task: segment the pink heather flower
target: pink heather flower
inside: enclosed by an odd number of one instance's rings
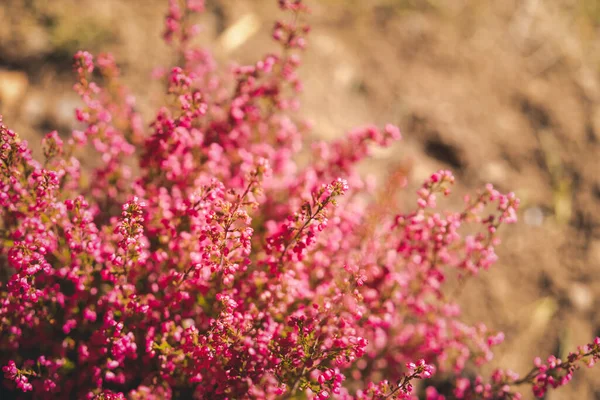
[[[275,23],[272,33],[279,50],[250,64],[221,69],[208,50],[196,48],[190,38],[198,31],[195,13],[205,10],[204,0],[165,0],[165,40],[174,48],[182,65],[165,67],[154,77],[165,81],[164,102],[149,122],[135,111],[135,98],[121,82],[118,62],[109,54],[92,55],[83,51],[74,55],[75,90],[83,102],[74,114],[81,127],[65,137],[51,131],[42,141],[44,160],[36,161],[26,141],[0,122],[0,224],[5,234],[0,242],[0,360],[4,377],[2,392],[42,399],[65,398],[109,399],[242,398],[246,397],[274,399],[303,396],[320,399],[414,399],[417,385],[424,385],[426,399],[519,399],[519,385],[528,384],[537,396],[571,381],[579,365],[594,365],[600,356],[600,337],[564,358],[535,359],[532,370],[520,376],[511,370],[496,369],[489,378],[465,373],[465,367],[488,363],[505,336],[481,324],[464,324],[458,304],[448,299],[449,281],[482,273],[495,264],[503,226],[516,221],[519,201],[513,193],[503,194],[491,185],[465,198],[464,206],[455,211],[442,205],[456,179],[449,170],[435,171],[416,193],[414,207],[402,212],[392,211],[396,190],[406,186],[406,174],[402,170],[383,188],[360,175],[356,166],[368,157],[373,146],[388,146],[402,137],[398,127],[365,125],[337,140],[311,143],[313,158],[305,161],[303,145],[311,134],[310,123],[298,123],[301,54],[308,44],[308,9],[302,0],[279,0],[279,6],[294,16]],[[427,381],[439,371],[453,383],[442,395]],[[81,174],[81,156],[97,161]]]
[[[14,380],[16,377],[18,373],[15,362],[12,360],[10,360],[7,365],[2,368],[5,378],[10,380]]]
[[[86,73],[90,74],[94,71],[93,56],[89,52],[85,51],[80,51],[75,54],[74,59],[75,63],[74,68],[80,75]]]

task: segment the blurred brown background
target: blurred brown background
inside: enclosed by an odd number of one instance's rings
[[[564,352],[600,334],[600,168],[600,0],[306,0],[313,10],[309,46],[301,72],[306,86],[303,102],[304,115],[315,123],[315,136],[333,139],[356,124],[392,122],[401,126],[405,140],[390,150],[380,151],[363,168],[380,176],[402,167],[410,171],[411,189],[437,168],[451,168],[458,177],[457,197],[490,181],[504,191],[514,190],[522,200],[519,225],[505,228],[498,266],[472,281],[459,293],[467,322],[482,321],[507,333],[506,343],[498,348],[495,363],[525,373],[535,355]],[[161,41],[166,0],[0,0],[0,111],[8,124],[39,150],[39,137],[55,128],[64,136],[73,128],[73,108],[80,103],[72,90],[71,57],[76,50],[113,51],[148,123],[163,88],[148,78],[154,66],[169,66],[175,57]],[[253,62],[266,50],[275,49],[269,35],[273,20],[280,16],[273,0],[207,0],[208,11],[200,19],[204,27],[199,42],[213,49],[219,61]],[[600,399],[600,369],[579,372],[570,386],[548,394],[547,399]],[[403,195],[407,202],[414,201],[414,190]]]

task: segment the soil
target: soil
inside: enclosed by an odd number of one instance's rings
[[[402,128],[404,141],[390,150],[374,152],[374,159],[363,165],[366,172],[381,176],[403,167],[410,172],[411,184],[403,198],[412,203],[416,185],[437,168],[450,168],[457,176],[456,199],[489,181],[504,191],[515,191],[522,201],[519,224],[504,228],[499,262],[492,270],[469,282],[458,294],[467,322],[482,321],[505,332],[508,340],[498,349],[495,363],[525,373],[534,356],[566,352],[600,334],[600,199],[600,3],[596,0],[345,0],[309,0],[313,30],[301,73],[305,80],[304,115],[314,122],[316,137],[335,138],[356,124],[393,122]],[[73,109],[80,102],[72,90],[71,56],[76,50],[111,51],[121,65],[123,77],[137,95],[139,107],[148,122],[160,88],[150,82],[152,67],[169,65],[174,58],[160,38],[166,1],[152,0],[7,0],[0,2],[0,109],[7,124],[28,139],[37,152],[40,135],[57,128],[65,136],[73,126]],[[208,12],[200,18],[204,28],[199,42],[214,49],[218,59],[250,62],[273,47],[268,35],[273,22],[279,15],[274,0],[207,0]],[[600,371],[588,370],[577,373],[572,384],[548,394],[547,399],[600,399]]]

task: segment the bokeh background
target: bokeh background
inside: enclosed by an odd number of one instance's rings
[[[458,176],[457,197],[490,182],[504,191],[515,191],[522,201],[519,224],[504,229],[499,263],[490,271],[471,281],[456,293],[468,322],[480,321],[506,332],[507,340],[498,348],[494,363],[525,373],[535,355],[562,354],[600,334],[600,100],[600,0],[307,0],[313,11],[310,17],[313,28],[301,73],[304,80],[303,115],[315,124],[314,138],[335,138],[356,125],[391,122],[400,126],[405,140],[392,148],[378,152],[361,167],[379,179],[399,171],[409,176],[410,185],[402,197],[407,204],[415,200],[414,187],[435,170],[448,167]],[[160,40],[167,0],[0,0],[0,111],[6,123],[26,138],[37,153],[41,136],[55,128],[65,137],[74,126],[73,109],[81,103],[72,90],[71,55],[80,49],[112,52],[122,69],[123,78],[136,96],[139,108],[148,124],[163,88],[149,77],[154,67],[172,65],[176,56]],[[277,49],[270,39],[271,24],[280,16],[275,0],[207,0],[207,12],[198,19],[204,27],[198,41],[212,50],[222,64],[253,62],[264,52]],[[581,371],[570,385],[547,395],[547,399],[600,399],[600,369]]]

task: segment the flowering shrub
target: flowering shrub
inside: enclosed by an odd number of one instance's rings
[[[536,396],[569,381],[580,364],[593,365],[600,355],[600,337],[563,359],[536,360],[533,369],[522,377],[509,370],[496,370],[489,379],[466,372],[492,359],[492,349],[504,336],[481,325],[470,326],[460,321],[460,309],[445,293],[448,277],[469,278],[495,263],[498,227],[515,222],[518,201],[513,194],[502,194],[490,185],[466,200],[462,211],[437,211],[436,199],[449,195],[454,178],[448,170],[434,173],[418,192],[414,211],[393,214],[355,170],[356,164],[367,157],[371,146],[386,146],[402,137],[396,126],[358,128],[339,141],[313,143],[311,161],[301,166],[296,160],[308,127],[296,122],[297,92],[303,89],[296,72],[309,30],[303,19],[308,10],[301,1],[279,0],[281,8],[293,14],[292,22],[276,22],[272,35],[283,51],[267,55],[253,65],[236,67],[227,73],[219,70],[208,52],[192,47],[189,40],[197,30],[188,18],[205,7],[202,0],[170,1],[164,37],[179,52],[183,64],[162,75],[168,89],[164,104],[147,130],[134,108],[134,101],[120,81],[113,57],[80,52],[75,56],[76,86],[85,106],[75,112],[82,127],[64,141],[53,131],[43,139],[44,161],[33,160],[26,143],[0,122],[0,361],[4,377],[0,394],[28,398],[148,399],[291,398],[304,393],[308,398],[409,399],[518,399],[517,385],[530,384]],[[90,171],[81,168],[77,156],[97,152],[98,161]],[[435,375],[454,383],[442,391],[428,379]]]

